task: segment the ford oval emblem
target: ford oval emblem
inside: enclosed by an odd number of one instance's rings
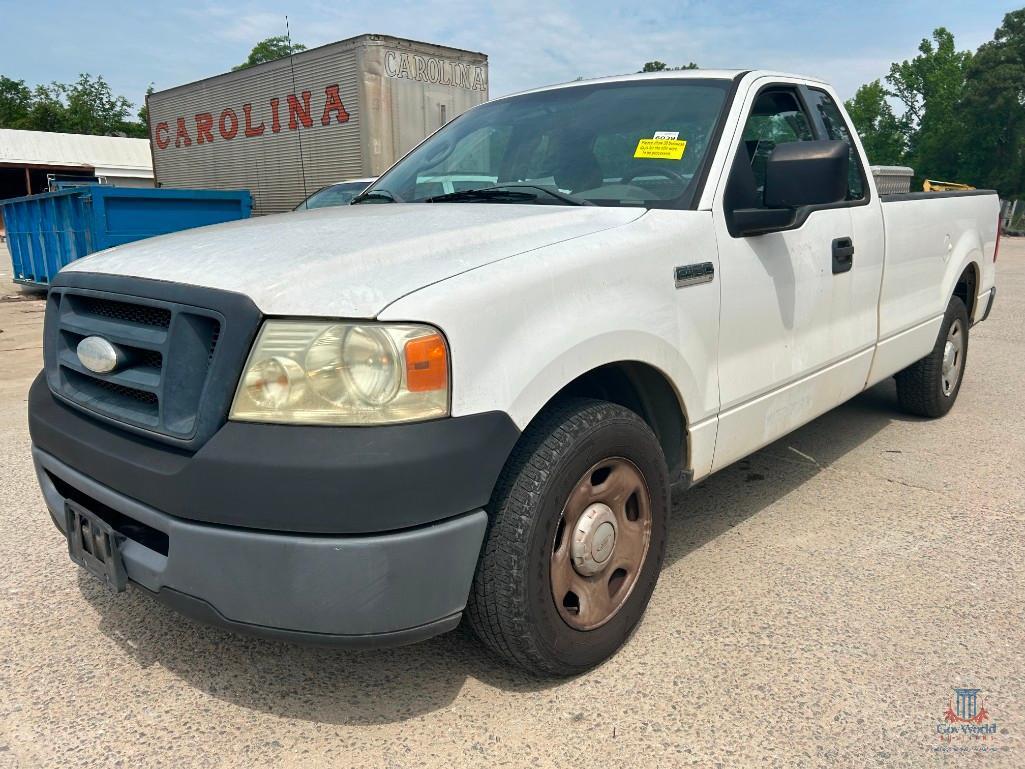
[[[91,372],[103,374],[110,373],[117,368],[119,361],[118,351],[113,344],[100,336],[89,336],[80,341],[76,350],[78,358],[82,365]]]

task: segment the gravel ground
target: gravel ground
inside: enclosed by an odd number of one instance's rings
[[[111,596],[69,561],[63,540],[49,521],[33,477],[25,418],[25,390],[40,364],[41,305],[1,280],[0,320],[0,694],[0,766],[246,767],[261,766],[449,767],[454,766],[943,766],[964,764],[969,749],[975,766],[1025,767],[1025,538],[1025,386],[1025,240],[1004,240],[998,263],[999,296],[990,320],[973,330],[967,373],[958,404],[947,418],[929,423],[898,414],[892,383],[885,383],[685,493],[675,493],[667,563],[643,623],[619,656],[586,676],[558,682],[532,680],[493,661],[462,630],[417,646],[381,652],[341,652],[247,639],[190,623],[135,592]],[[941,743],[936,730],[957,686],[976,687],[998,732],[988,741]],[[0,248],[0,270],[10,265]]]

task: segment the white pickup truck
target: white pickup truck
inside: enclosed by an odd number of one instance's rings
[[[578,82],[498,99],[466,112],[422,143],[347,206],[203,228],[130,244],[80,260],[59,272],[47,299],[44,370],[30,392],[29,417],[38,478],[54,523],[67,537],[70,556],[116,591],[132,585],[193,618],[244,632],[342,645],[404,644],[453,629],[464,615],[484,643],[510,662],[549,676],[582,672],[612,655],[639,621],[659,576],[666,540],[670,482],[697,482],[888,377],[896,377],[900,406],[914,414],[938,418],[952,407],[962,381],[971,326],[986,318],[994,298],[998,202],[993,192],[877,195],[864,153],[832,88],[819,80],[775,73],[696,70]]]

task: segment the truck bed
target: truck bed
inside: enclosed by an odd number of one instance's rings
[[[979,266],[968,303],[969,318],[973,321],[983,309],[977,297],[988,295],[994,284],[994,259],[999,208],[997,192],[989,190],[902,193],[881,196],[886,254],[879,304],[879,346],[870,381],[878,381],[903,368],[907,361],[923,357],[932,348],[948,299],[968,265],[974,261]]]

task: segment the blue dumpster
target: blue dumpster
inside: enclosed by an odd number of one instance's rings
[[[97,251],[153,236],[206,225],[247,218],[251,215],[252,199],[248,191],[121,188],[101,185],[91,185],[65,190],[0,201],[0,211],[5,223],[15,282],[38,287],[47,287],[59,269],[75,260]]]

